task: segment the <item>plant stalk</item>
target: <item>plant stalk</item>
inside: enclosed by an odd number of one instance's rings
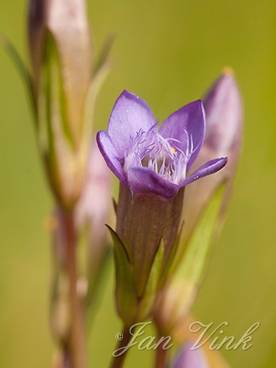
[[[168,357],[168,353],[166,349],[164,349],[162,344],[159,344],[157,348],[155,358],[155,368],[166,368],[167,366]]]
[[[56,242],[55,246],[59,248],[55,253],[55,257],[61,257],[55,262],[61,268],[57,271],[64,274],[66,278],[68,287],[66,299],[68,304],[69,322],[69,328],[61,347],[62,351],[63,361],[62,368],[87,368],[86,355],[84,317],[83,303],[79,295],[77,287],[78,281],[77,252],[77,236],[73,210],[67,211],[60,208],[57,212],[57,219]]]
[[[124,327],[121,334],[120,335],[121,338],[118,339],[118,342],[115,350],[116,352],[120,351],[121,348],[122,352],[122,353],[117,356],[112,355],[114,356],[111,362],[110,368],[122,368],[125,362],[126,357],[129,350],[127,347],[131,340],[132,336],[130,332],[128,327]],[[122,348],[127,348],[125,350]]]

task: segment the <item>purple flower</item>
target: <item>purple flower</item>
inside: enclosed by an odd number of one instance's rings
[[[117,208],[116,243],[120,245],[120,256],[115,257],[116,269],[116,301],[118,313],[126,325],[147,318],[151,310],[159,283],[164,269],[168,269],[181,229],[181,217],[183,206],[184,186],[202,177],[218,171],[226,164],[227,158],[212,159],[202,165],[188,177],[187,173],[199,153],[205,137],[205,119],[203,105],[200,101],[195,101],[180,109],[168,117],[160,127],[146,103],[138,97],[125,90],[119,97],[114,107],[110,117],[108,130],[97,133],[97,141],[101,152],[108,166],[121,182],[119,198]],[[162,256],[162,261],[157,260]]]
[[[210,367],[205,356],[202,350],[200,349],[192,350],[192,344],[188,342],[180,352],[172,366],[174,368],[206,368]]]
[[[221,169],[227,162],[226,157],[213,159],[203,164],[188,177],[187,172],[197,157],[204,141],[205,135],[205,116],[202,101],[195,101],[181,108],[168,117],[159,127],[150,109],[142,99],[124,90],[117,100],[110,117],[108,130],[99,132],[97,138],[99,148],[107,164],[116,176],[134,193],[153,193],[166,198],[171,198],[182,188],[200,178],[211,174]]]

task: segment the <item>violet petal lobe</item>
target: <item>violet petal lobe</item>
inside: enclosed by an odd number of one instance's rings
[[[106,162],[107,165],[116,176],[118,177],[121,182],[125,183],[126,181],[126,177],[121,163],[118,157],[118,153],[117,153],[115,148],[113,145],[109,136],[106,132],[102,131],[101,131],[97,133],[97,138],[96,136],[98,146],[101,153]]]
[[[174,196],[180,188],[179,186],[175,184],[170,182],[154,172],[151,169],[139,167],[135,167],[128,170],[128,184],[130,188],[133,192],[140,193],[154,193],[161,196],[166,198],[170,198]]]
[[[205,136],[206,125],[204,108],[202,102],[198,100],[184,106],[169,116],[163,123],[160,128],[160,133],[163,137],[173,139],[176,141],[172,143],[175,144],[185,152],[188,151],[189,156],[188,168],[192,165],[198,154],[203,143]]]
[[[113,108],[109,121],[108,133],[119,156],[119,158],[123,158],[126,151],[131,143],[131,138],[134,138],[139,131],[148,131],[156,122],[153,114],[147,103],[137,96],[127,91],[123,91],[117,100]]]
[[[209,366],[207,359],[202,349],[192,349],[192,343],[187,343],[184,347],[180,352],[173,364],[173,368],[208,368]]]
[[[226,164],[227,163],[227,159],[228,158],[224,157],[223,158],[219,158],[211,160],[207,162],[201,166],[191,175],[184,180],[181,184],[182,188],[183,187],[203,177],[207,176],[216,172],[223,168]]]

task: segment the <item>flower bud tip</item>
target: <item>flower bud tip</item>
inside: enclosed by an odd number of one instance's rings
[[[235,73],[232,67],[227,66],[226,65],[223,69],[222,73],[226,76],[234,76],[235,74]]]

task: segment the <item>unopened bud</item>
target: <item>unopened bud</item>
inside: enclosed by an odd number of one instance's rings
[[[47,171],[47,175],[52,189],[58,201],[64,207],[72,207],[77,201],[82,191],[85,179],[91,134],[92,120],[95,99],[100,83],[94,83],[95,74],[92,79],[92,64],[90,34],[86,13],[86,0],[30,0],[29,5],[28,31],[29,45],[32,68],[32,92],[34,100],[38,142]]]
[[[194,170],[198,167],[205,161],[221,155],[228,157],[228,162],[224,170],[220,171],[215,175],[209,176],[187,188],[185,195],[184,208],[183,212],[185,225],[183,236],[184,241],[189,237],[197,221],[200,214],[217,187],[223,182],[228,182],[228,186],[226,192],[227,196],[235,174],[236,166],[239,155],[241,141],[243,112],[242,111],[242,102],[238,86],[232,73],[227,69],[215,82],[211,87],[203,100],[206,113],[206,138],[202,149],[194,165]]]
[[[206,95],[203,101],[206,114],[206,133],[205,146],[215,153],[213,154],[229,155],[229,160],[237,148],[238,150],[241,137],[242,111],[241,100],[239,90],[232,71],[226,68],[223,73],[213,85]]]
[[[242,113],[241,99],[236,82],[232,74],[227,71],[212,86],[203,101],[206,112],[206,137],[202,149],[191,170],[196,170],[202,163],[212,159],[217,156],[228,156],[228,162],[225,169],[203,179],[186,188],[185,192],[183,210],[183,229],[176,264],[171,277],[163,288],[157,300],[155,311],[155,317],[160,329],[172,333],[186,318],[196,297],[211,240],[221,221],[221,216],[228,198],[235,172],[240,147],[241,135]]]
[[[90,32],[87,20],[84,0],[31,0],[29,6],[29,20],[28,27],[30,52],[33,69],[33,75],[36,92],[39,95],[39,86],[44,62],[49,63],[53,60],[45,60],[47,51],[46,49],[52,39],[57,53],[60,70],[61,83],[64,94],[64,107],[65,111],[67,128],[74,143],[76,145],[80,142],[83,126],[84,106],[86,97],[91,79],[91,51]]]

